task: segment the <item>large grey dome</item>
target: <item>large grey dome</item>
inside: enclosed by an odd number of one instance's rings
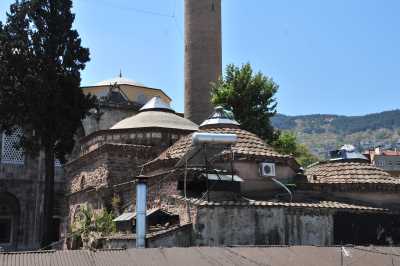
[[[143,107],[139,113],[135,115],[125,119],[117,123],[109,129],[120,129],[143,128],[149,128],[153,127],[158,128],[163,128],[178,129],[192,131],[198,130],[198,125],[176,114],[173,109],[169,107],[169,105],[165,103],[158,97],[154,97]]]

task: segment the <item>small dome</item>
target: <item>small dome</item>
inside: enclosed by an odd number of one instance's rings
[[[122,129],[145,128],[149,128],[153,127],[158,128],[164,128],[177,129],[191,131],[195,131],[198,129],[198,125],[176,114],[175,112],[167,103],[163,102],[161,98],[157,96],[158,97],[154,97],[141,108],[139,113],[123,120],[117,123],[109,129]]]
[[[222,125],[220,126],[227,125],[233,125],[238,126],[240,125],[234,118],[232,113],[226,110],[222,107],[218,105],[215,109],[214,113],[206,120],[200,125],[200,128],[204,128],[210,126],[215,126]]]
[[[111,79],[102,81],[95,84],[97,86],[103,86],[116,85],[114,84],[121,85],[127,85],[138,86],[143,87],[144,85],[138,82],[124,78],[125,77],[118,76],[118,77]]]

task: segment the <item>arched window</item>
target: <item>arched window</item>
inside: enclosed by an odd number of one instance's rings
[[[13,215],[12,212],[9,207],[4,203],[0,203],[0,244],[11,244],[12,240]]]
[[[19,204],[17,199],[12,195],[8,193],[0,193],[0,245],[5,246],[15,244],[16,235],[19,216]]]

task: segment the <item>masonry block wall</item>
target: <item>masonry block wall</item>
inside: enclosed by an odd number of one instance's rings
[[[316,214],[295,212],[288,214],[288,209],[282,208],[265,208],[233,206],[225,207],[216,207],[198,208],[197,219],[195,227],[196,244],[202,246],[245,245],[282,245],[286,244],[297,245],[328,245],[333,244],[333,219],[331,214],[327,213],[320,213]]]

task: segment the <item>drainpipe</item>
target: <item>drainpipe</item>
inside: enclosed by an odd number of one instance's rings
[[[139,248],[145,248],[146,246],[146,231],[147,227],[146,222],[147,195],[147,183],[145,178],[140,176],[137,178],[136,191],[136,247]]]

